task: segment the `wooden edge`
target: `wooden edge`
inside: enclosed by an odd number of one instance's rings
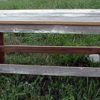
[[[4,9],[2,10],[0,10],[0,12],[5,13],[41,13],[41,12],[45,13],[49,12],[47,13],[60,13],[58,12],[67,13],[65,12],[69,13],[67,12],[71,13],[69,12],[74,13],[99,13],[100,11],[100,9],[16,9],[18,10],[14,9],[9,9],[11,10],[7,9],[6,10]]]
[[[46,66],[30,65],[23,65],[7,64],[0,64],[0,73],[5,74],[19,74],[34,75],[43,75],[58,76],[70,76],[85,77],[100,77],[100,68],[84,67],[71,67],[65,66],[67,67],[57,66]]]
[[[0,50],[1,48],[2,52],[9,53],[51,53],[60,54],[58,53],[67,54],[100,54],[100,47],[86,46],[39,46],[25,45],[6,45],[4,46],[0,46]]]
[[[100,22],[70,22],[56,21],[0,21],[0,24],[3,25],[61,25],[74,26],[100,26]]]

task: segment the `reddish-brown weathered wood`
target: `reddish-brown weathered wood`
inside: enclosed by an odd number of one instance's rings
[[[0,47],[0,63],[3,64],[4,62],[4,52]],[[3,37],[3,33],[0,32],[0,46],[3,46],[4,44],[4,43],[3,40],[4,42]]]
[[[5,53],[17,53],[15,52],[22,53],[55,53],[58,54],[56,53],[71,54],[100,54],[100,47],[95,47],[97,46],[93,47],[95,46],[35,46],[29,45],[31,46],[27,45],[7,45],[3,46],[0,46],[0,48],[3,52],[4,49]]]

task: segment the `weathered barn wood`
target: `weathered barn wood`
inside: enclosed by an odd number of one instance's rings
[[[0,23],[0,32],[16,33],[48,33],[55,34],[53,33],[68,34],[100,34],[100,26],[73,26],[59,25],[1,25]]]
[[[85,33],[87,34],[92,33],[97,34],[95,33],[100,33],[100,10],[94,9],[87,10],[77,9],[71,10],[61,9],[57,10],[57,9],[55,10],[0,10],[0,32],[12,32],[17,33],[21,32],[36,33],[68,33],[72,34],[73,33]]]
[[[22,53],[53,53],[58,54],[56,53],[71,54],[100,54],[100,47],[92,46],[39,46],[25,45],[7,45],[3,46],[0,46],[1,51],[3,52],[4,51],[6,53],[19,53],[17,52]]]
[[[39,66],[35,65],[23,65],[7,64],[0,64],[0,73],[4,73],[8,74],[6,73],[15,74],[28,74],[32,75],[30,74],[35,75],[44,75],[59,76],[71,76],[86,77],[100,77],[100,68],[84,67],[72,67],[64,66],[66,67],[58,66],[41,66],[37,65]]]
[[[62,9],[64,10],[0,10],[0,24],[27,24],[25,25],[30,24],[48,24],[51,25],[49,24],[59,25],[57,24],[62,25],[88,25],[95,26],[100,25],[100,10],[93,10],[95,9],[91,10],[66,10]]]
[[[80,33],[88,34],[92,33],[93,34],[100,34],[100,9],[92,9],[84,10],[78,9],[70,10],[58,9],[60,10],[54,9],[56,10],[0,10],[0,32],[4,32],[23,33],[57,33],[76,34],[82,34]],[[0,73],[20,74],[24,74],[41,75],[61,76],[70,76],[89,77],[100,77],[100,68],[84,67],[71,67],[65,66],[67,67],[57,66],[47,66],[27,65],[23,65],[5,64],[0,64]],[[4,33],[0,34],[0,63],[3,63],[4,61],[4,52],[7,53],[14,53],[19,52],[24,53],[22,52],[29,53],[57,53],[76,54],[100,54],[100,47],[92,46],[80,46],[82,47],[76,46],[78,47],[72,46],[34,46],[28,45],[30,46],[24,45],[3,45],[3,34]]]

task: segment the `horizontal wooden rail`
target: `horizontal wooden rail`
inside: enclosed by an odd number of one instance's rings
[[[36,24],[32,25],[15,25],[17,24],[13,25],[1,25],[0,23],[0,32],[7,32],[12,33],[10,32],[15,33],[53,33],[68,34],[92,34],[90,33],[95,34],[100,34],[100,26],[73,26],[59,25],[34,25]]]
[[[73,9],[75,10],[67,9],[54,9],[48,10],[42,9],[44,10],[0,10],[0,32],[6,32],[23,33],[21,32],[28,33],[65,33],[70,34],[76,33],[78,34],[82,33],[87,34],[92,33],[96,34],[100,33],[100,9],[84,9],[86,10],[80,9]]]
[[[45,66],[29,65],[23,65],[7,64],[0,64],[0,73],[1,73],[5,74],[4,73],[8,74],[6,73],[13,74],[26,74],[30,75],[28,74],[33,75],[44,75],[59,76],[71,76],[86,77],[100,77],[100,68],[84,67],[71,67],[65,66],[67,67],[57,66]]]
[[[22,45],[6,45],[4,46],[0,46],[1,51],[3,52],[4,51],[6,53],[17,53],[15,52],[24,53],[63,53],[66,54],[64,53],[69,54],[100,54],[100,47],[96,47],[86,46],[36,46]]]
[[[84,10],[80,9],[75,10],[71,10],[63,9],[64,10],[58,9],[59,10],[55,9],[57,10],[0,10],[0,24],[5,24],[3,25],[11,24],[9,25],[14,24],[14,25],[21,24],[25,25],[29,24],[27,25],[36,24],[40,24],[38,25],[42,24],[57,25],[67,25],[71,26],[73,25],[77,26],[75,25],[90,26],[100,26],[100,9],[96,10],[92,9]]]

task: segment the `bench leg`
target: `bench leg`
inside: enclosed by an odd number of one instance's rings
[[[0,50],[0,64],[3,64],[4,62],[4,51]],[[3,46],[4,45],[3,34],[4,33],[0,32],[0,46]]]

